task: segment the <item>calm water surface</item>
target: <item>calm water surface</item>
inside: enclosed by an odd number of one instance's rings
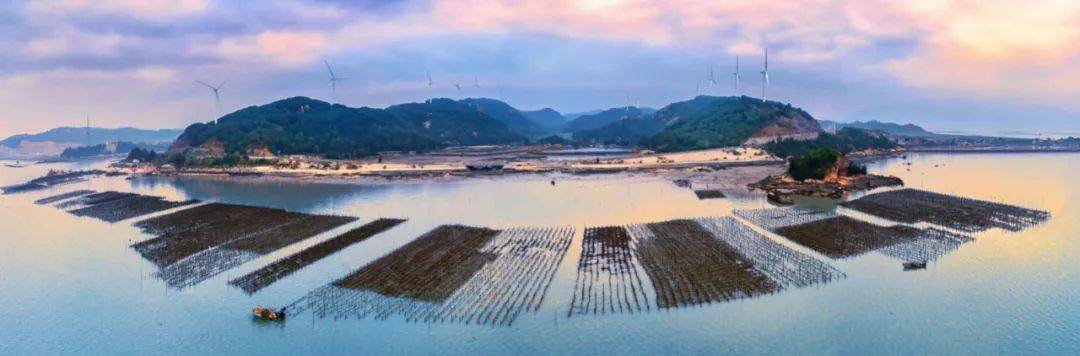
[[[1001,353],[1080,354],[1080,191],[1076,184],[1080,171],[1080,154],[926,155],[912,155],[910,167],[895,159],[871,165],[871,171],[899,175],[909,186],[1043,209],[1053,213],[1051,221],[1019,233],[991,230],[921,271],[902,272],[898,261],[873,252],[846,260],[826,260],[848,274],[840,281],[756,298],[690,308],[635,314],[567,317],[583,227],[726,214],[734,208],[768,206],[760,201],[697,200],[691,191],[648,177],[562,179],[554,188],[544,177],[472,181],[458,183],[375,186],[244,182],[197,179],[144,179],[102,178],[39,192],[0,197],[0,354],[221,354],[314,353],[353,354],[369,352],[412,354],[453,353],[499,354],[572,353],[713,353],[974,354]],[[301,315],[282,324],[253,322],[248,311],[253,304],[284,305],[340,277],[445,222],[495,227],[572,225],[579,230],[539,313],[522,315],[511,327],[407,323],[401,320],[330,320]],[[360,221],[267,255],[185,290],[171,290],[152,275],[155,267],[127,246],[146,237],[126,221],[115,224],[75,217],[53,207],[33,205],[33,199],[80,188],[126,190],[178,199],[191,198],[358,216]],[[409,222],[311,265],[250,297],[226,281],[376,217],[405,217]],[[42,165],[17,169],[0,167],[0,185],[23,182],[53,168],[85,168],[104,163]]]

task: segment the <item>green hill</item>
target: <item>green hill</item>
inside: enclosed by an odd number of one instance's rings
[[[646,117],[656,112],[656,110],[649,108],[626,107],[620,108],[613,108],[590,114],[581,115],[567,123],[564,131],[572,133],[576,133],[589,130],[594,130],[609,124],[624,120]]]
[[[501,122],[464,104],[448,99],[434,99],[427,103],[402,104],[383,109],[346,107],[304,97],[294,97],[259,106],[252,106],[226,115],[214,122],[193,124],[184,131],[170,149],[171,154],[219,156],[229,154],[244,154],[250,149],[265,149],[278,154],[318,154],[333,157],[350,157],[370,155],[383,151],[420,151],[459,145],[505,144],[523,141],[524,137],[513,133]]]
[[[458,102],[471,106],[476,110],[482,112],[503,123],[512,131],[520,135],[528,137],[540,137],[550,132],[528,118],[522,112],[506,103],[498,100],[485,98],[466,98]]]
[[[776,137],[802,136],[811,138],[821,131],[819,124],[806,112],[790,105],[743,96],[739,97],[717,97],[699,96],[692,100],[670,104],[656,113],[656,119],[663,122],[668,126],[663,131],[649,138],[645,144],[658,151],[680,151],[739,145],[749,141],[758,141],[763,143]]]
[[[785,137],[804,138],[814,138],[820,131],[820,126],[809,114],[788,104],[745,97],[725,97],[699,96],[690,100],[671,104],[650,115],[628,118],[609,123],[592,130],[586,130],[575,133],[576,139],[596,142],[643,145],[663,152],[692,150],[739,145],[745,143],[763,143]]]
[[[559,129],[568,122],[567,120],[562,114],[555,110],[550,108],[544,108],[544,109],[528,111],[520,111],[526,118],[540,126],[551,131],[555,131]]]
[[[178,137],[182,131],[165,129],[161,130],[147,130],[127,127],[113,129],[92,127],[88,129],[84,127],[61,127],[35,134],[23,134],[11,136],[0,141],[0,146],[13,148],[18,147],[23,141],[34,142],[46,142],[69,143],[95,145],[118,141],[141,143],[154,143],[171,142]]]
[[[901,124],[873,120],[869,121],[838,122],[828,121],[822,121],[821,124],[824,127],[835,127],[836,131],[848,127],[874,131],[880,131],[891,134],[900,136],[921,137],[927,137],[934,136],[934,134],[917,125],[911,124]]]

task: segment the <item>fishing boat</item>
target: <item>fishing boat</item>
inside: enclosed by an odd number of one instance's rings
[[[505,166],[501,164],[469,164],[465,167],[471,171],[493,171],[502,170]]]
[[[282,308],[281,310],[277,311],[259,306],[257,306],[251,309],[254,314],[254,317],[261,320],[277,321],[281,321],[285,319],[286,315],[285,310],[287,308]]]
[[[919,261],[915,262],[907,262],[903,263],[903,269],[906,271],[910,270],[925,269],[927,265],[927,262],[923,261]]]

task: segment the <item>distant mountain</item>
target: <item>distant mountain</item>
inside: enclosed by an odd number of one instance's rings
[[[121,141],[89,146],[73,147],[65,149],[60,155],[61,158],[70,159],[86,158],[91,157],[112,155],[117,154],[127,156],[132,150],[137,148],[148,151],[156,150],[159,152],[168,147],[163,144],[133,143]]]
[[[15,135],[0,141],[0,146],[11,148],[18,148],[22,142],[45,142],[66,143],[82,145],[94,145],[108,142],[121,141],[141,143],[155,143],[170,142],[176,139],[180,134],[181,130],[166,129],[162,130],[146,130],[128,127],[111,129],[92,127],[88,130],[84,127],[59,127],[40,133]]]
[[[840,122],[828,121],[821,121],[821,126],[827,128],[831,128],[835,127],[837,131],[846,127],[851,127],[866,130],[879,131],[894,135],[916,137],[927,137],[935,135],[919,126],[912,124],[900,124],[888,122],[883,122],[875,120],[868,121]]]
[[[563,114],[564,117],[569,121],[576,119],[581,116],[597,114],[603,111],[605,111],[601,109],[594,109],[596,110],[592,110],[583,112],[567,113]]]
[[[575,140],[591,142],[626,145],[637,145],[647,138],[663,130],[665,125],[653,117],[655,110],[630,107],[607,109],[596,114],[580,116],[572,121],[566,126],[565,131],[572,132]]]
[[[504,102],[498,100],[485,98],[469,98],[460,100],[459,102],[473,107],[478,110],[503,123],[512,131],[518,134],[528,137],[538,137],[549,133],[549,130],[530,119],[521,111]]]
[[[806,112],[788,104],[745,97],[725,97],[699,96],[690,100],[671,104],[650,115],[616,121],[592,130],[576,132],[574,138],[588,141],[625,144],[639,144],[648,146],[659,151],[680,151],[739,145],[744,143],[761,144],[784,138],[807,139],[816,137],[821,131],[819,124]]]
[[[615,108],[594,112],[596,113],[582,115],[574,119],[567,123],[564,129],[565,132],[575,133],[583,131],[596,129],[608,124],[623,120],[634,119],[651,115],[656,112],[656,109],[649,108],[627,107]]]
[[[278,154],[318,154],[333,157],[350,157],[371,155],[384,151],[422,151],[450,146],[500,144],[523,142],[526,138],[513,132],[503,123],[470,105],[449,99],[434,99],[425,103],[411,103],[392,106],[385,109],[353,108],[303,97],[294,97],[259,106],[253,106],[225,115],[215,122],[193,124],[186,129],[168,151],[172,154],[219,156],[230,154],[243,154],[251,150],[265,149]]]
[[[522,111],[522,114],[531,121],[550,130],[557,130],[567,123],[568,120],[561,114],[557,111],[550,108],[544,108],[544,109],[528,111]]]

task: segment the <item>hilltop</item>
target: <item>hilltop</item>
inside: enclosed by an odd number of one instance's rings
[[[650,115],[642,115],[612,122],[594,129],[576,133],[574,137],[595,142],[644,145],[663,152],[693,150],[747,144],[762,144],[783,138],[812,139],[821,132],[820,126],[813,117],[801,109],[786,104],[747,97],[727,97],[699,96],[691,100],[673,103]]]
[[[182,131],[170,129],[156,130],[149,130],[127,127],[120,128],[76,127],[59,127],[41,133],[13,135],[0,141],[0,157],[24,158],[35,158],[54,157],[60,155],[65,149],[87,145],[91,146],[120,141],[144,144],[154,144],[169,143],[176,139]]]
[[[936,135],[919,126],[912,124],[900,124],[889,122],[885,122],[874,120],[868,121],[838,122],[823,120],[820,125],[823,127],[835,128],[836,131],[849,127],[866,130],[879,131],[889,134],[900,136],[917,137],[928,137]]]
[[[427,102],[396,105],[385,109],[365,108],[354,108],[303,97],[293,97],[264,105],[245,108],[224,116],[213,122],[193,124],[184,131],[170,149],[168,153],[202,156],[244,155],[251,151],[270,152],[277,154],[318,154],[333,157],[354,157],[371,155],[384,151],[422,151],[452,146],[472,145],[507,144],[526,141],[523,136],[515,133],[504,123],[467,104],[448,99],[434,99]]]
[[[604,126],[618,121],[642,118],[654,114],[657,109],[648,108],[626,107],[614,108],[578,116],[566,124],[565,132],[576,133],[597,129]],[[589,137],[586,133],[584,137]]]

